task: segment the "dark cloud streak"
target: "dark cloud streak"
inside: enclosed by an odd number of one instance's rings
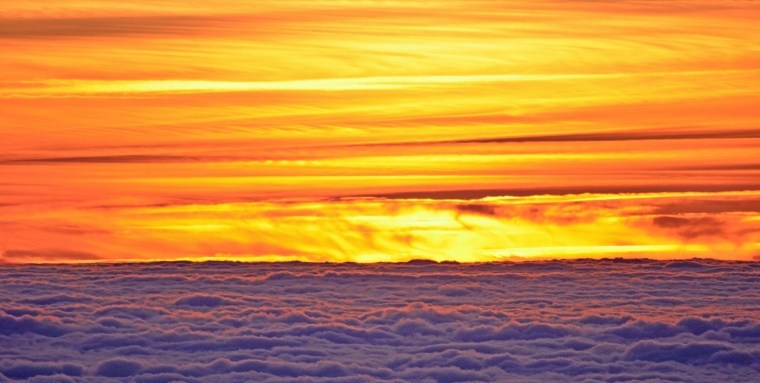
[[[31,158],[8,160],[0,162],[0,165],[27,165],[52,163],[73,164],[111,164],[150,163],[171,163],[220,161],[220,159],[212,157],[205,158],[194,156],[156,155],[113,155],[109,156],[70,157]]]
[[[91,253],[81,251],[59,250],[33,250],[11,249],[3,252],[2,256],[6,261],[11,259],[16,262],[53,261],[78,261],[97,260],[102,259],[98,256]]]
[[[437,145],[475,144],[502,143],[530,143],[571,142],[603,142],[626,141],[667,140],[704,140],[727,139],[751,139],[760,138],[760,129],[722,130],[697,130],[689,131],[684,128],[676,130],[639,130],[587,133],[560,134],[496,137],[490,137],[454,140],[422,141],[389,142],[381,143],[354,144],[349,146],[414,146]]]
[[[479,199],[489,197],[514,196],[518,197],[542,195],[561,195],[595,193],[607,194],[628,193],[656,193],[679,192],[723,192],[760,190],[760,181],[755,182],[749,181],[745,183],[725,184],[690,184],[686,183],[677,185],[660,184],[616,186],[608,185],[597,185],[579,186],[571,185],[553,188],[549,187],[536,188],[520,187],[497,189],[463,189],[414,191],[365,195],[360,196],[399,199]],[[360,197],[358,196],[338,196],[342,197]]]
[[[86,37],[98,37],[140,35],[146,34],[153,35],[173,35],[186,34],[193,30],[197,30],[222,20],[217,17],[206,17],[173,15],[169,16],[108,17],[29,19],[0,19],[0,39],[36,39]]]

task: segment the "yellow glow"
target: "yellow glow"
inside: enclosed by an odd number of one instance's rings
[[[122,81],[118,80],[106,81],[78,80],[51,80],[43,82],[23,82],[0,88],[0,95],[17,97],[24,96],[42,95],[48,97],[56,95],[118,94],[123,93],[152,93],[156,92],[179,93],[218,92],[283,91],[310,91],[395,90],[407,88],[457,84],[500,83],[532,81],[594,80],[639,77],[643,78],[654,77],[692,76],[696,77],[743,74],[757,76],[760,70],[745,70],[631,73],[591,74],[560,74],[548,75],[526,74],[517,75],[425,76],[395,76],[360,78],[322,79],[271,82],[251,82],[179,80],[140,81],[136,80]]]
[[[74,247],[88,246],[95,252],[113,254],[106,261],[163,259],[278,260],[377,262],[402,261],[419,258],[468,262],[514,259],[629,257],[683,258],[704,257],[731,259],[752,257],[756,252],[760,223],[746,212],[724,213],[717,219],[705,213],[652,214],[663,209],[690,207],[707,197],[724,206],[746,206],[758,197],[757,192],[727,193],[662,193],[626,195],[616,199],[611,195],[538,196],[521,198],[490,198],[479,200],[440,200],[359,198],[342,200],[285,200],[265,202],[199,205],[179,205],[65,212],[68,229],[91,233],[84,237],[71,237],[64,234],[45,233]],[[61,220],[56,211],[30,217],[17,217],[19,224],[27,225],[29,234],[46,232],[43,222]],[[133,248],[159,249],[163,257],[155,257],[153,253],[132,253]]]
[[[35,0],[4,5],[0,11],[0,235],[0,263],[231,259],[271,261],[404,261],[415,258],[468,261],[619,256],[665,258],[710,257],[747,260],[758,256],[760,185],[760,109],[760,10],[754,2],[712,0],[649,2],[431,0],[409,1],[296,0],[260,1]]]

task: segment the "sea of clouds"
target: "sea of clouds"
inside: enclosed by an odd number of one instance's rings
[[[315,264],[169,263],[75,266],[1,266],[0,278],[0,382],[263,382],[760,382],[760,262],[583,260],[519,263],[461,264],[415,261],[405,264]]]

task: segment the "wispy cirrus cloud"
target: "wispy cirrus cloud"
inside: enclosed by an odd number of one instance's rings
[[[635,253],[660,257],[687,246],[685,253],[748,259],[755,245],[753,200],[728,201],[727,193],[760,190],[757,164],[758,130],[758,10],[750,1],[664,1],[636,2],[541,1],[522,4],[487,1],[259,1],[77,1],[36,0],[9,4],[0,11],[0,38],[5,49],[0,62],[0,152],[0,225],[14,234],[0,238],[1,249],[45,253],[41,241],[63,251],[90,252],[108,259],[202,257],[216,254],[314,260],[328,254],[334,260],[408,259],[413,256],[475,260],[521,253],[529,256]],[[606,210],[590,204],[587,221],[559,224],[569,203],[546,213],[527,198],[520,200],[551,218],[552,229],[540,227],[541,217],[515,207],[512,215],[487,198],[545,195],[614,194],[622,205]],[[700,234],[707,230],[657,226],[665,217],[718,224],[715,235]],[[660,192],[674,197],[668,204],[626,199],[629,194],[656,195]],[[285,201],[300,201],[299,209],[329,211],[331,218],[293,211]],[[380,207],[363,202],[351,207],[340,201],[347,196],[368,198]],[[264,210],[279,210],[279,218],[254,215]],[[465,243],[472,243],[478,256],[464,255]],[[456,206],[434,207],[445,199],[456,200]],[[183,206],[191,212],[173,212],[169,206]],[[135,207],[163,208],[149,214]],[[91,207],[112,206],[107,214]]]
[[[181,80],[114,80],[104,81],[82,80],[51,80],[40,82],[9,83],[4,90],[6,96],[19,97],[27,96],[52,97],[63,95],[81,96],[102,94],[159,93],[191,93],[273,91],[346,91],[369,90],[395,90],[436,87],[499,84],[503,83],[608,80],[634,78],[649,78],[694,77],[729,75],[742,75],[755,76],[760,72],[754,69],[744,70],[694,71],[676,72],[607,73],[599,74],[548,74],[488,75],[444,76],[399,76],[311,79],[269,82]]]

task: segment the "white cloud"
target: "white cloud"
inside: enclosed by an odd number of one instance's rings
[[[468,264],[299,264],[178,263],[71,266],[10,266],[0,268],[0,351],[0,382],[28,379],[37,382],[220,382],[385,382],[562,381],[595,382],[646,381],[713,381],[756,382],[760,376],[760,324],[753,310],[760,294],[755,287],[760,273],[758,263],[703,261],[682,262],[582,260],[528,263]]]

